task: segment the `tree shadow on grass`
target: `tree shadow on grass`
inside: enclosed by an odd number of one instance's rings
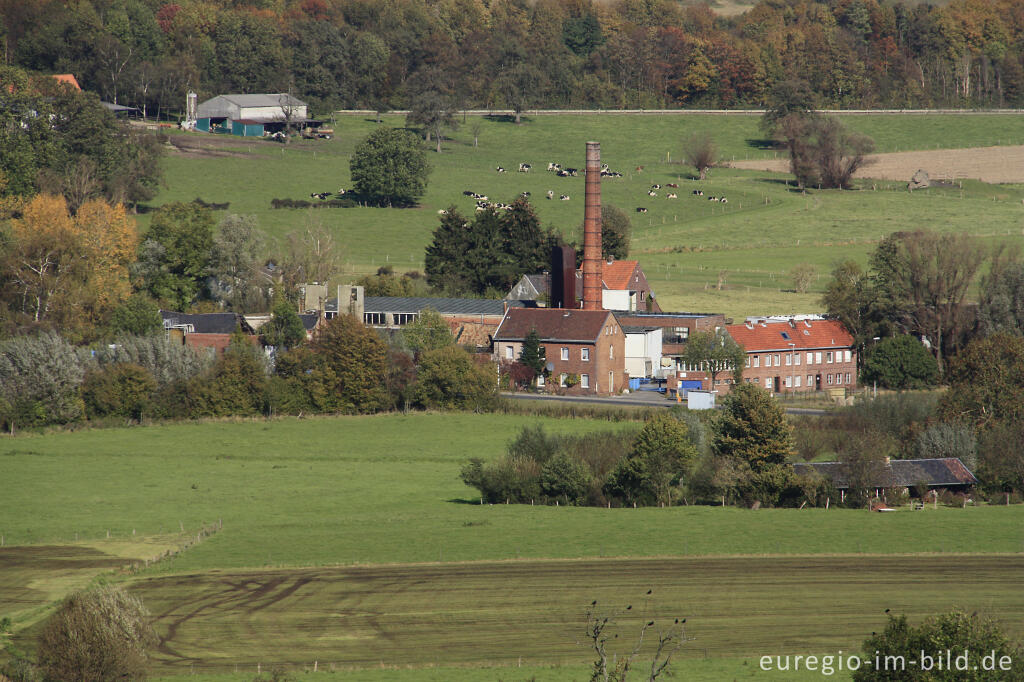
[[[515,124],[515,116],[512,114],[488,114],[483,117],[490,121]],[[525,115],[520,115],[520,124],[524,124],[532,121],[532,119]]]
[[[785,146],[783,142],[772,139],[760,139],[748,138],[744,140],[748,147],[764,151],[771,150],[784,150]]]

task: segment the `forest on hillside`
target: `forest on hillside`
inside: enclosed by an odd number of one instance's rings
[[[705,5],[685,6],[674,0],[239,0],[224,3],[204,0],[0,0],[0,39],[6,64],[41,73],[74,73],[83,87],[112,102],[140,107],[149,115],[174,117],[183,109],[186,91],[195,89],[201,98],[229,92],[293,92],[322,113],[334,108],[405,109],[424,99],[439,100],[444,108],[649,108],[758,107],[779,81],[805,80],[821,108],[999,107],[1024,105],[1024,4],[1016,0],[954,0],[941,6],[874,0],[762,0],[739,17],[720,17]]]

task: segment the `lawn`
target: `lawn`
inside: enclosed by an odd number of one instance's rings
[[[803,196],[786,185],[787,176],[763,172],[716,169],[705,183],[694,182],[689,169],[679,164],[682,142],[693,130],[712,130],[723,159],[761,158],[781,154],[766,146],[755,115],[536,116],[519,127],[500,120],[484,119],[478,149],[465,125],[453,134],[441,154],[428,154],[433,167],[429,188],[419,207],[411,209],[370,208],[302,210],[270,210],[271,198],[308,198],[310,193],[351,187],[347,161],[355,144],[377,124],[360,116],[341,116],[335,126],[339,136],[329,141],[299,141],[285,146],[265,141],[200,137],[207,146],[229,145],[235,156],[169,155],[165,161],[166,185],[151,205],[199,197],[212,202],[231,202],[230,211],[257,215],[261,227],[276,238],[318,222],[332,231],[342,243],[345,263],[339,282],[390,264],[397,272],[422,268],[423,253],[437,224],[437,211],[452,205],[471,215],[474,205],[461,192],[469,189],[506,203],[528,190],[542,222],[577,240],[582,218],[583,177],[558,178],[543,170],[551,160],[582,168],[585,140],[595,139],[602,142],[602,159],[626,177],[603,181],[603,202],[621,207],[635,219],[632,255],[642,261],[666,310],[714,310],[731,316],[815,310],[825,277],[817,282],[810,295],[793,294],[786,274],[796,263],[811,262],[824,274],[837,259],[852,258],[864,262],[873,242],[895,230],[923,227],[1020,240],[1024,223],[1024,189],[1018,186],[994,186],[965,181],[963,188],[936,188],[908,194],[896,183],[861,183],[863,192],[813,191]],[[875,137],[878,151],[945,148],[1024,143],[1024,130],[1012,115],[851,115],[843,118],[850,127]],[[679,183],[678,200],[646,196],[651,184]],[[709,196],[727,196],[729,204],[713,203],[690,194],[698,186]],[[705,286],[717,287],[719,270],[729,271],[724,288],[710,293]],[[544,200],[547,190],[570,196],[570,201]],[[513,172],[521,161],[532,163],[534,171],[528,174]],[[402,126],[402,117],[387,116],[384,124]],[[511,170],[503,175],[494,171],[499,165]],[[636,206],[648,208],[647,214],[635,214]]]

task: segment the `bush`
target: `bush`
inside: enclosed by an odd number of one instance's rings
[[[147,649],[156,644],[157,638],[149,622],[149,615],[139,598],[130,595],[121,588],[108,586],[93,591],[77,593],[67,598],[58,610],[45,624],[39,638],[37,654],[39,665],[47,678],[64,682],[102,682],[118,680],[145,680],[148,661]]]
[[[76,348],[55,333],[49,332],[35,336],[19,337],[0,343],[0,403],[7,403],[5,414],[0,414],[0,419],[8,429],[13,425],[26,426],[73,422],[81,418],[84,411],[79,388],[87,370],[94,363],[88,353]]]
[[[542,494],[551,499],[561,499],[567,504],[583,504],[590,486],[590,472],[588,467],[582,462],[566,453],[562,452],[555,455],[543,466],[540,476],[540,486]]]
[[[149,411],[152,397],[157,388],[157,383],[150,373],[141,366],[128,363],[115,363],[98,370],[90,371],[84,379],[81,390],[87,416],[91,418],[114,416],[140,421]]]
[[[944,614],[927,618],[916,628],[908,623],[906,616],[888,615],[885,630],[864,640],[862,649],[865,658],[873,661],[880,651],[883,656],[903,656],[905,661],[919,661],[916,666],[907,666],[905,672],[896,672],[866,665],[852,675],[853,682],[880,682],[890,680],[955,680],[969,682],[1008,682],[1024,680],[1024,660],[1020,648],[1013,645],[993,620],[976,613],[969,615],[958,609]],[[969,657],[967,670],[936,670],[933,660],[932,672],[926,672],[922,654],[934,657],[948,650],[956,657],[967,650]],[[994,655],[997,670],[985,670],[981,656]],[[997,663],[1001,660],[1009,659],[1012,670],[1000,670]]]
[[[496,376],[492,365],[485,366],[475,361],[469,353],[457,346],[447,346],[421,353],[416,383],[412,390],[413,402],[420,407],[428,408],[488,410],[496,396]]]
[[[215,358],[212,351],[197,352],[181,343],[169,340],[163,333],[145,336],[132,335],[119,338],[112,348],[104,348],[96,352],[96,360],[103,366],[119,363],[128,363],[140,366],[147,370],[161,388],[177,382],[184,381],[203,373],[213,365]]]

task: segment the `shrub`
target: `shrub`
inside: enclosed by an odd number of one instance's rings
[[[25,426],[78,421],[83,415],[83,404],[78,390],[87,370],[94,363],[88,353],[76,348],[55,333],[49,332],[35,336],[18,337],[0,343],[0,402],[7,402],[7,411],[0,418],[8,428],[13,424]]]
[[[451,345],[421,353],[416,383],[412,390],[413,402],[421,407],[430,408],[487,410],[496,396],[495,375],[492,364],[489,368],[475,361],[471,355],[461,348]]]
[[[590,486],[590,472],[588,467],[577,459],[566,453],[562,452],[557,454],[548,461],[543,467],[540,474],[540,490],[548,499],[562,499],[567,504],[580,504],[584,502]]]
[[[939,377],[939,367],[934,357],[917,339],[909,335],[900,335],[884,339],[875,345],[867,355],[861,377],[861,382],[866,385],[876,382],[883,387],[896,390],[921,389],[935,385]]]
[[[147,650],[158,641],[149,621],[149,615],[139,598],[130,595],[121,588],[108,586],[93,591],[77,593],[67,598],[58,610],[45,624],[39,638],[38,649],[38,662],[47,678],[64,682],[102,682],[118,680],[145,680],[148,659]]]
[[[128,363],[116,363],[97,370],[90,371],[84,379],[81,390],[87,416],[91,418],[113,416],[139,420],[148,412],[152,397],[157,388],[157,383],[150,373],[141,366]]]

